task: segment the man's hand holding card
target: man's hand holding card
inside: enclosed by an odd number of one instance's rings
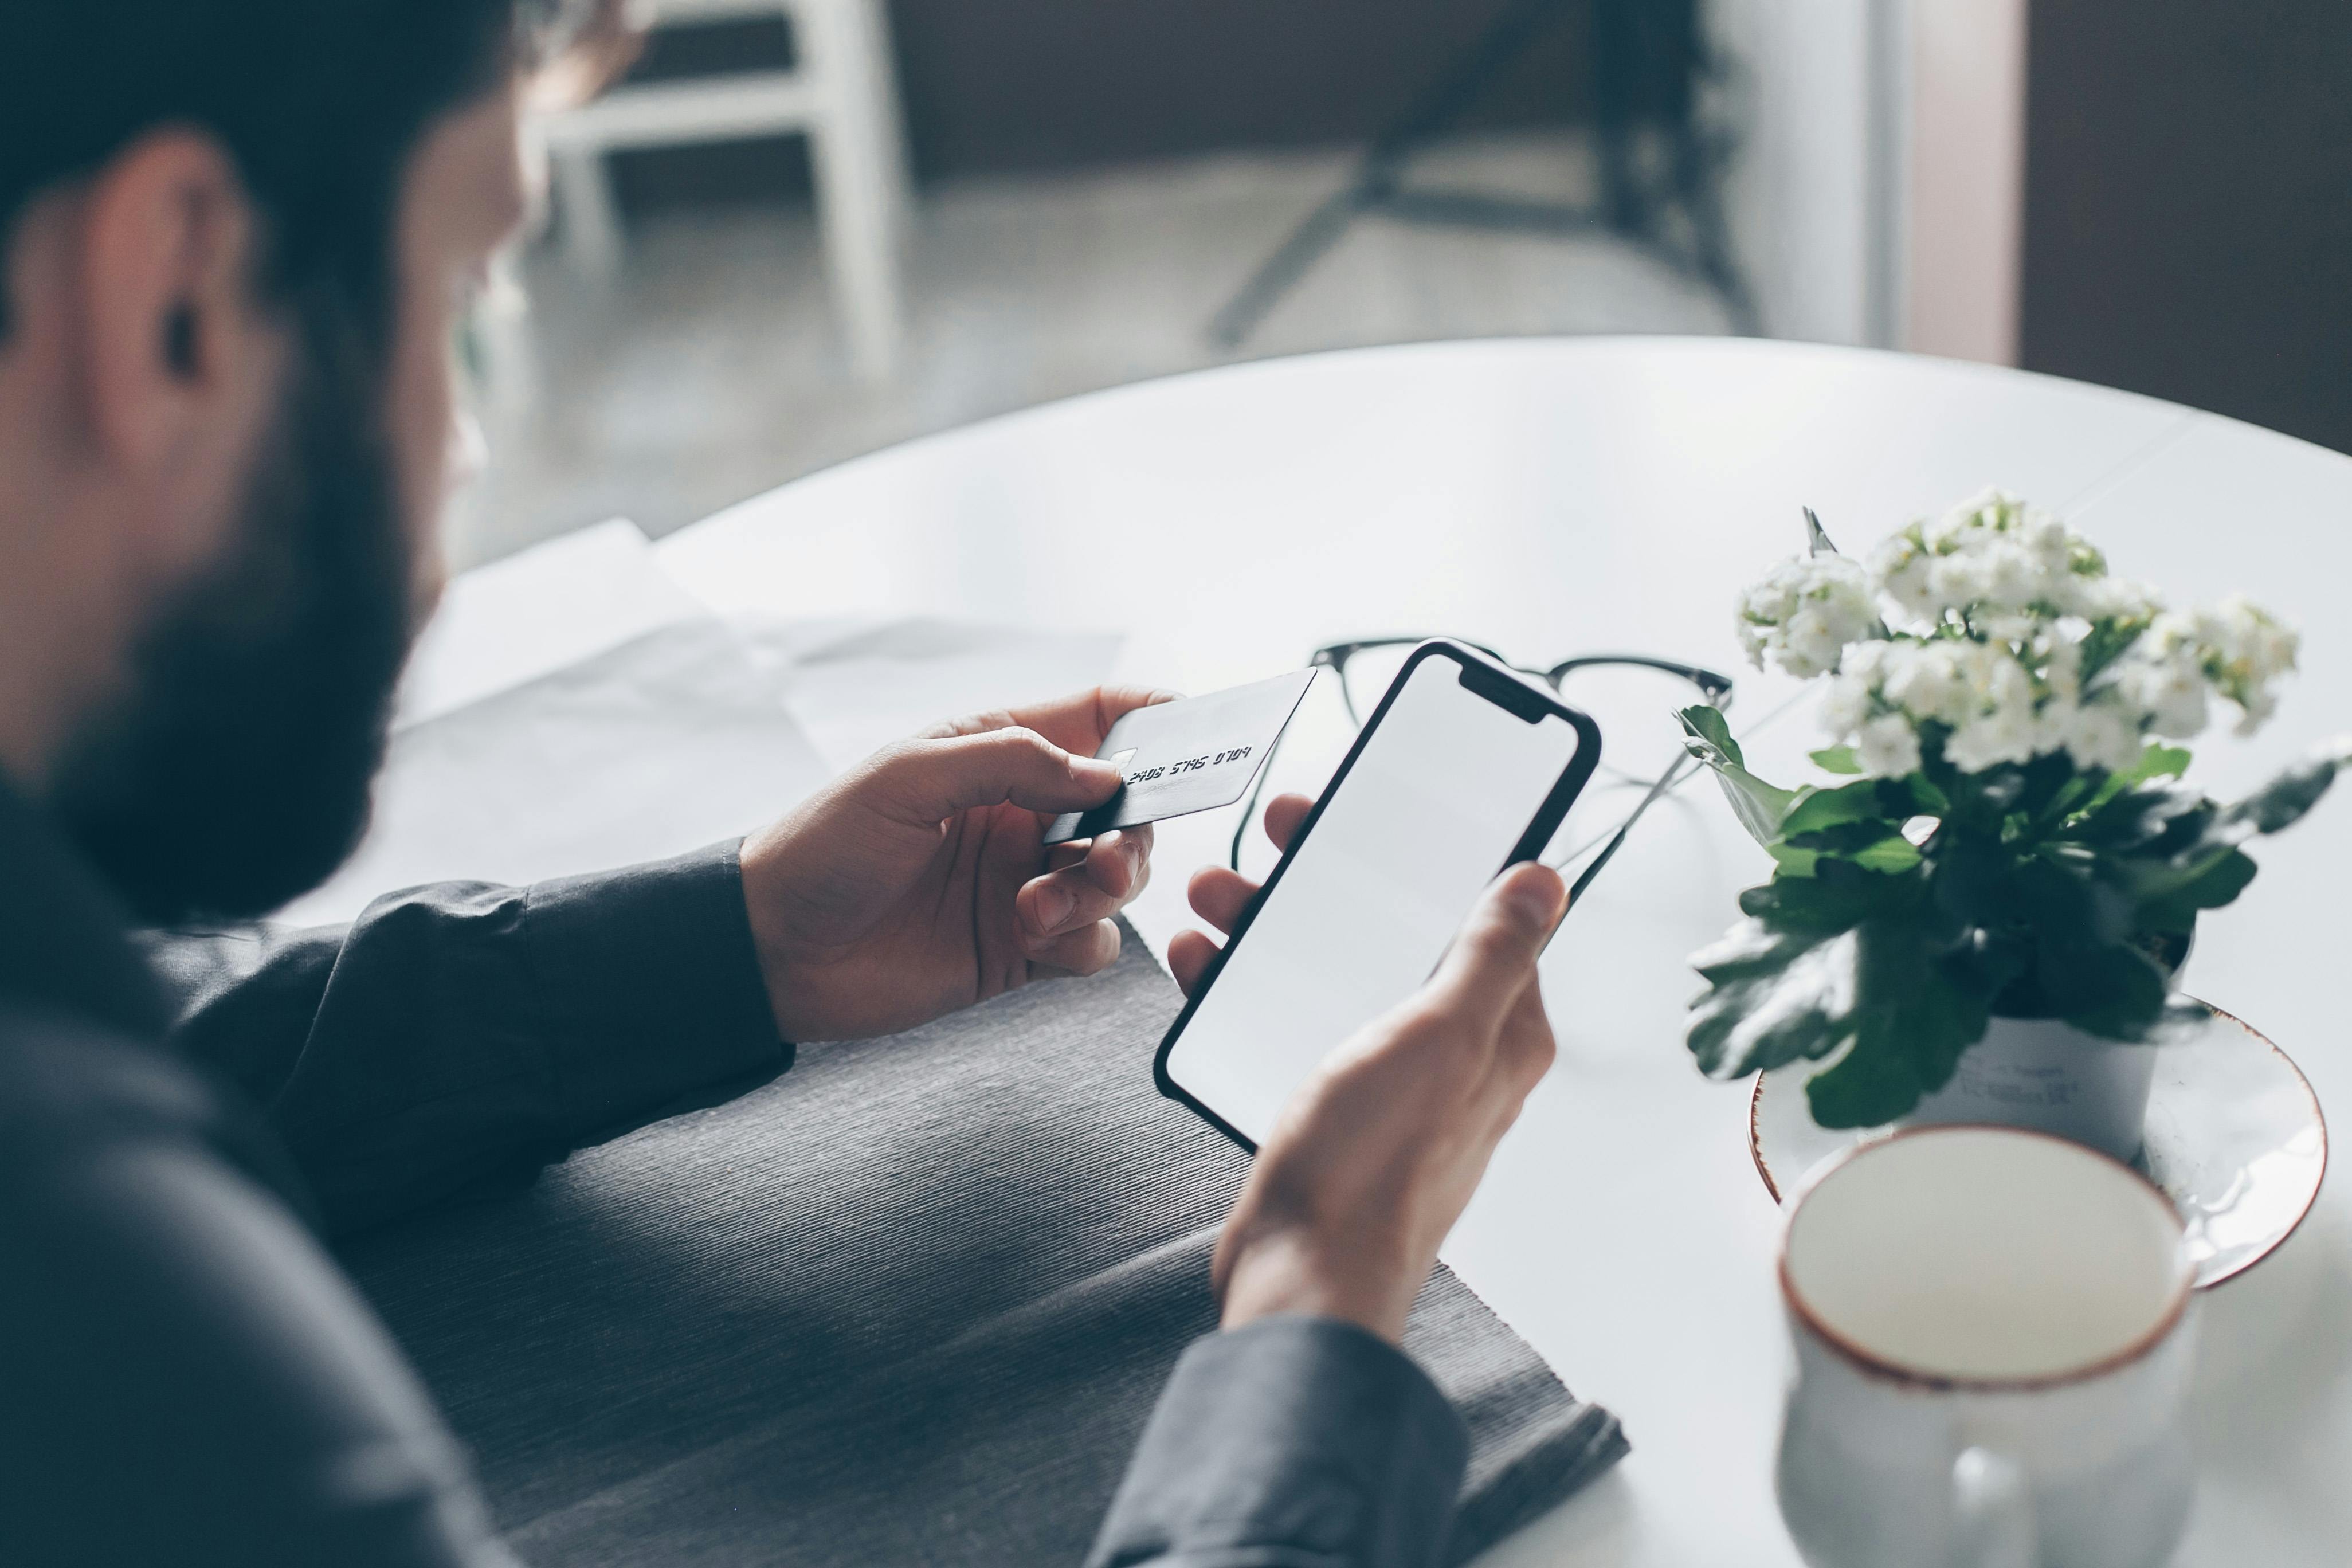
[[[1066,813],[1047,829],[1043,842],[1049,846],[1231,805],[1242,798],[1291,720],[1317,673],[1309,668],[1224,691],[1131,710],[1116,721],[1094,755],[1120,768],[1123,786],[1108,802],[1087,811]]]

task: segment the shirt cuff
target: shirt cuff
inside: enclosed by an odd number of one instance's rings
[[[1152,1415],[1088,1562],[1090,1568],[1118,1568],[1144,1563],[1346,1564],[1352,1568],[1422,1568],[1439,1561],[1469,1453],[1466,1428],[1434,1383],[1402,1352],[1359,1327],[1337,1320],[1302,1316],[1270,1319],[1201,1340],[1181,1357]]]
[[[757,958],[740,879],[738,839],[665,861],[535,884],[528,889],[524,927],[536,986],[553,1047],[564,1122],[573,1129],[595,1130],[646,1121],[717,1086],[779,1073],[793,1064],[794,1047],[778,1036]]]

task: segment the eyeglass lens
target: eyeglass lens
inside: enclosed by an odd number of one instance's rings
[[[1728,706],[1728,681],[1719,690],[1684,674],[1609,656],[1593,656],[1553,673],[1528,670],[1534,678],[1549,680],[1564,700],[1595,718],[1604,739],[1600,766],[1553,845],[1554,855],[1582,861],[1651,803],[1654,785],[1679,773],[1685,760],[1678,710],[1703,700]],[[1318,650],[1315,662],[1337,666],[1341,698],[1350,720],[1360,728],[1376,709],[1421,638],[1402,637]],[[1234,840],[1232,861],[1236,869],[1264,790],[1264,770]],[[1512,662],[1481,645],[1471,644],[1505,663]]]

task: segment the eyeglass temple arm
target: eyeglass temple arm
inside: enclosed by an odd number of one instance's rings
[[[1577,900],[1627,839],[1633,826],[1655,802],[1668,793],[1696,766],[1696,759],[1685,758],[1675,764],[1653,784],[1632,814],[1618,826],[1598,856],[1579,873],[1570,889],[1569,907],[1572,910]]]
[[[1580,668],[1604,666],[1633,666],[1675,675],[1696,686],[1719,701],[1728,697],[1736,687],[1732,678],[1706,668],[1649,656],[1626,654],[1586,655],[1562,661],[1542,673],[1556,686],[1565,676]]]

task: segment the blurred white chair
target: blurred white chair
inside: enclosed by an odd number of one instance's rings
[[[908,184],[887,17],[882,0],[637,0],[646,25],[698,24],[783,14],[792,28],[794,65],[790,68],[742,71],[618,86],[587,104],[542,116],[531,130],[550,158],[566,245],[574,262],[592,273],[610,273],[618,264],[623,243],[604,157],[616,150],[723,141],[797,132],[809,137],[819,225],[832,289],[854,371],[867,381],[887,378],[898,364],[902,335],[901,244]]]

